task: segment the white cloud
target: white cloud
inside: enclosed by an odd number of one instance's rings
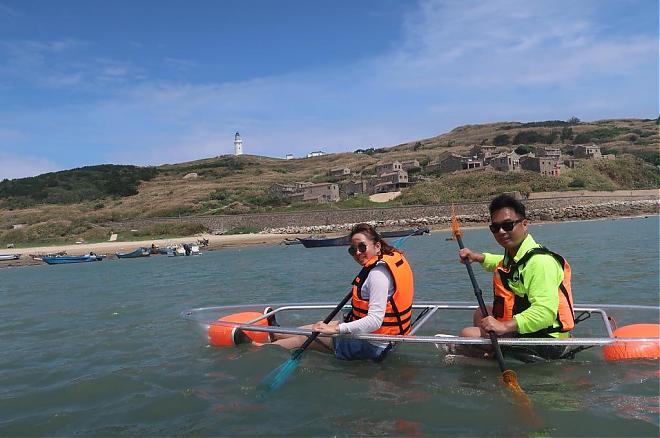
[[[32,156],[19,156],[11,155],[0,152],[0,180],[20,178],[32,176],[54,171],[61,170],[61,166],[45,158]]]
[[[233,152],[233,132],[242,132],[245,153],[282,157],[288,152],[300,157],[311,150],[346,151],[373,146],[387,146],[439,134],[461,124],[514,120],[565,119],[574,115],[584,120],[611,117],[653,117],[657,114],[658,76],[657,38],[636,34],[604,34],[591,9],[598,7],[598,2],[510,1],[475,2],[424,1],[404,18],[403,39],[388,52],[348,65],[234,82],[196,84],[147,80],[147,71],[126,61],[95,57],[85,64],[72,55],[86,43],[72,40],[2,45],[0,50],[12,55],[6,63],[0,62],[0,78],[11,73],[49,87],[81,89],[112,84],[116,86],[102,100],[9,114],[0,114],[0,120],[27,136],[20,144],[43,144],[42,151],[54,151],[65,162],[148,164],[173,163]],[[194,61],[168,57],[163,61],[182,70],[195,67]]]
[[[144,70],[125,61],[88,55],[87,51],[95,48],[92,44],[84,41],[73,39],[57,39],[48,41],[26,40],[19,41],[9,40],[0,41],[0,80],[12,81],[18,83],[25,83],[37,89],[43,88],[77,92],[86,91],[101,91],[110,84],[125,84],[130,80],[139,80],[144,78]]]
[[[578,3],[569,8],[566,3],[556,2],[524,1],[464,2],[426,1],[418,11],[409,15],[405,20],[406,36],[399,49],[375,63],[376,76],[384,84],[395,88],[472,87],[500,87],[514,88],[520,85],[547,86],[566,86],[567,82],[594,76],[629,73],[639,66],[657,58],[657,38],[652,36],[606,37],[599,33],[599,25],[588,20],[594,3]]]

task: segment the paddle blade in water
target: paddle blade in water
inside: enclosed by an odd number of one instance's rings
[[[524,392],[520,386],[519,386],[516,373],[512,370],[508,369],[502,373],[502,380],[511,391],[518,396],[521,395],[527,398]]]
[[[525,422],[537,429],[541,426],[541,421],[534,409],[531,401],[525,392],[519,385],[516,374],[513,370],[507,369],[501,375],[503,381],[509,390],[513,393],[517,405],[523,411]]]
[[[261,382],[257,388],[267,391],[275,391],[284,384],[289,377],[297,368],[302,356],[302,351],[298,350],[297,349],[287,361],[280,366],[269,373]]]

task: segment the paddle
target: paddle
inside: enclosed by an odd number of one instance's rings
[[[290,375],[294,372],[298,365],[306,348],[319,336],[320,332],[313,332],[302,345],[292,353],[291,357],[283,364],[269,373],[258,386],[263,389],[270,391],[276,390],[283,385]],[[352,297],[352,292],[351,290],[323,321],[326,325],[337,315]]]
[[[320,332],[313,332],[302,345],[292,353],[291,357],[283,364],[269,373],[260,383],[257,387],[268,391],[274,391],[283,385],[290,375],[294,372],[298,365],[306,348],[319,336]],[[352,292],[351,290],[323,321],[326,325],[336,316],[352,297]],[[393,243],[394,248],[399,248],[412,234],[399,239]]]
[[[531,407],[531,402],[518,383],[516,373],[512,370],[507,368],[504,362],[503,356],[496,335],[492,330],[488,332],[498,365],[502,374],[501,375],[503,381],[516,397],[523,406]],[[476,280],[470,261],[466,259],[465,264],[478,302],[482,317],[488,317],[488,312],[483,299],[482,292]],[[459,226],[458,220],[455,214],[454,207],[452,206],[451,226],[453,234],[458,243],[460,249],[464,248],[462,237],[463,234]]]

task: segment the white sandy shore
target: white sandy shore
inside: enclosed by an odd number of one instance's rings
[[[98,254],[111,254],[130,251],[140,247],[149,247],[153,244],[160,247],[186,243],[196,243],[198,239],[205,238],[209,240],[209,248],[231,247],[262,244],[278,244],[286,238],[303,237],[294,235],[268,234],[239,234],[237,235],[222,235],[218,236],[212,235],[182,237],[178,238],[144,240],[140,241],[121,241],[77,244],[58,244],[49,246],[3,249],[2,254],[44,254],[65,251],[70,255],[79,255],[91,252]]]

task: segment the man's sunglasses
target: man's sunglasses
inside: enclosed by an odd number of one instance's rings
[[[510,232],[515,226],[517,224],[523,221],[525,219],[524,218],[513,221],[506,221],[498,223],[490,223],[489,228],[492,233],[496,233],[500,231],[500,229],[502,229],[506,232]]]
[[[361,242],[357,246],[357,248],[351,245],[348,249],[348,253],[352,256],[355,256],[357,252],[362,253],[366,252],[367,247],[366,244]]]

